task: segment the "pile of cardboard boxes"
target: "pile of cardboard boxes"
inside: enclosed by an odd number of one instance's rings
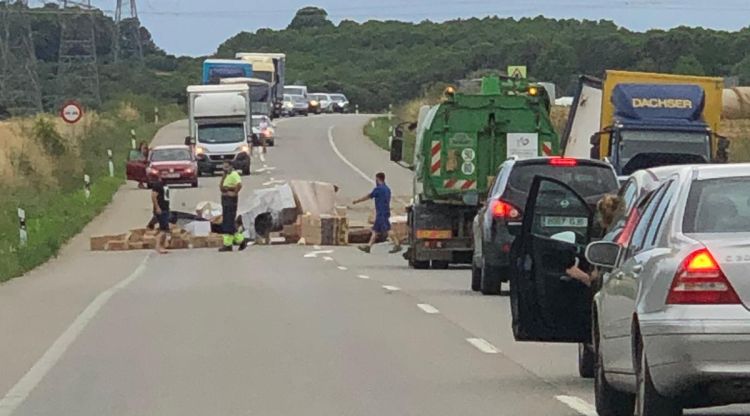
[[[253,199],[259,204],[250,204],[253,208],[242,216],[247,228],[251,219],[244,220],[248,216],[253,217],[263,211],[274,211],[275,229],[268,235],[259,236],[254,233],[250,233],[257,243],[264,244],[278,243],[332,246],[367,243],[371,236],[371,226],[366,224],[354,224],[349,221],[346,207],[336,206],[336,193],[338,189],[334,184],[322,182],[294,180],[284,185],[287,193],[290,187],[295,200],[282,204],[267,195]],[[191,222],[183,227],[172,225],[169,248],[174,249],[203,248],[217,248],[222,246],[222,235],[211,232],[216,230],[215,221],[220,219],[220,205],[203,201],[195,210],[202,221]],[[136,229],[124,234],[92,237],[90,243],[92,251],[112,251],[154,249],[156,241],[156,231],[144,229]],[[401,241],[405,241],[409,234],[405,216],[392,216],[391,221],[393,231]]]

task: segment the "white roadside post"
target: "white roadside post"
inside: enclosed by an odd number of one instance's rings
[[[88,174],[85,174],[84,177],[84,190],[86,199],[89,199],[90,197],[90,186],[91,186],[90,182],[90,178]]]
[[[359,106],[357,103],[355,106],[355,114],[359,114]]]
[[[19,221],[19,239],[21,247],[26,246],[28,239],[25,210],[18,208],[17,213]]]
[[[158,124],[159,122],[159,109],[160,108],[156,107],[154,109],[154,124]]]
[[[389,143],[389,148],[392,147],[393,135],[394,129],[392,125],[389,125],[389,129],[388,131],[389,139],[388,137]]]
[[[111,148],[107,150],[108,160],[109,177],[114,177],[114,169],[113,158],[113,154]]]
[[[130,133],[131,137],[131,145],[132,149],[137,149],[136,138],[136,134],[134,129],[131,129]]]
[[[389,123],[391,121],[393,116],[392,111],[392,104],[389,104],[388,119]]]

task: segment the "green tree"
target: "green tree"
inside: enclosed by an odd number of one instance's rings
[[[306,7],[297,11],[297,12],[287,29],[317,28],[322,27],[333,27],[333,23],[328,20],[328,14],[324,9],[316,7]]]
[[[682,56],[678,58],[672,71],[677,74],[688,75],[705,75],[705,71],[702,65],[695,56],[691,54],[691,55]]]
[[[739,80],[742,85],[750,85],[750,55],[747,55],[739,62],[733,67],[732,74],[739,77]]]

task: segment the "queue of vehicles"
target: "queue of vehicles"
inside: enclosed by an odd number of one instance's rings
[[[471,289],[487,294],[499,294],[502,282],[509,282],[513,333],[517,341],[578,343],[580,376],[595,379],[596,409],[601,416],[665,416],[682,414],[683,409],[750,402],[750,286],[745,282],[750,258],[746,253],[750,234],[750,165],[720,164],[728,161],[729,140],[717,134],[722,108],[720,79],[609,71],[603,81],[583,76],[561,144],[550,127],[548,105],[537,84],[516,80],[483,79],[479,94],[461,94],[449,89],[442,104],[421,110],[416,128],[413,205],[409,208],[410,249],[405,256],[412,268],[445,268],[451,263],[471,263]],[[623,205],[613,224],[605,231],[596,212],[596,204],[605,194],[618,194]],[[402,160],[402,124],[392,140],[391,160]],[[566,274],[574,266],[594,276],[592,288]]]

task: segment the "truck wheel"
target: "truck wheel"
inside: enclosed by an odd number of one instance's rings
[[[472,271],[471,290],[475,292],[480,290],[481,281],[482,277],[482,269],[472,264]]]
[[[433,260],[432,263],[432,269],[444,270],[449,268],[450,261],[443,261]]]
[[[482,269],[482,276],[480,286],[480,290],[483,295],[501,295],[501,280],[500,276],[502,272],[502,269],[485,265],[484,265]]]
[[[593,347],[589,345],[582,343],[578,343],[578,366],[579,376],[582,378],[589,379],[594,378],[595,374],[595,365],[596,357],[593,350]]]

